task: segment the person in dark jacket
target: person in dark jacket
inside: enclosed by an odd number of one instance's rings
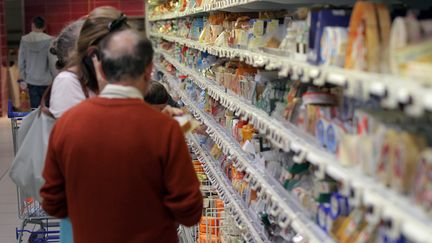
[[[164,85],[157,81],[153,81],[150,85],[150,87],[145,96],[144,99],[147,103],[151,105],[155,108],[161,111],[162,111],[168,106],[169,106],[177,108],[179,107],[177,103],[168,92]]]

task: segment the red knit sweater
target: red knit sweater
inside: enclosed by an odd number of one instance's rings
[[[155,110],[139,99],[108,99],[99,97],[87,100],[66,112],[57,122],[51,134],[45,167],[43,173],[46,182],[41,191],[43,209],[50,215],[61,218],[69,216],[73,226],[74,242],[78,243],[169,242],[177,242],[176,222],[190,227],[199,221],[202,210],[202,196],[199,190],[199,183],[195,174],[183,133],[177,122]]]

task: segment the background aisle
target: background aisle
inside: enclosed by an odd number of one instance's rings
[[[10,120],[7,118],[0,118],[0,242],[5,243],[15,242],[15,229],[20,223],[17,217],[17,201],[16,188],[15,186],[7,174],[2,178],[1,177],[6,171],[9,167],[12,161],[13,157],[13,151],[12,138],[10,128]]]

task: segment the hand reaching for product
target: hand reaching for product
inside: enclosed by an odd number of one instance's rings
[[[162,113],[166,114],[172,117],[178,122],[182,129],[185,134],[194,130],[200,126],[200,123],[194,119],[193,118],[190,114],[185,114],[183,110],[176,108],[172,107],[168,105],[162,111]]]
[[[173,117],[176,116],[180,116],[184,114],[183,110],[176,108],[172,107],[168,105],[168,106],[165,107],[162,111],[162,113],[166,114]]]

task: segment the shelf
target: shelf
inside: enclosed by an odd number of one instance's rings
[[[290,75],[294,79],[299,78],[305,83],[311,83],[317,86],[322,86],[328,84],[343,87],[346,96],[364,100],[368,100],[373,97],[381,100],[381,105],[386,108],[393,109],[402,107],[407,115],[417,117],[423,115],[425,111],[432,111],[432,89],[415,80],[405,79],[399,76],[366,72],[346,69],[337,67],[312,65],[306,62],[296,60],[293,58],[266,53],[260,50],[248,50],[232,48],[219,47],[184,38],[161,34],[151,33],[150,36],[161,38],[171,42],[175,42],[216,56],[230,58],[239,58],[240,60],[257,67],[264,67],[269,70],[279,70],[279,75],[283,77]]]
[[[194,9],[189,9],[183,12],[179,13],[169,13],[157,16],[153,16],[149,17],[149,21],[156,21],[172,19],[190,16],[201,14],[203,14],[206,12],[202,9],[204,8],[192,8]]]
[[[188,141],[192,146],[195,153],[199,156],[198,158],[201,162],[205,171],[205,172],[212,183],[217,189],[218,194],[224,202],[226,207],[236,220],[240,229],[242,229],[243,237],[248,242],[269,242],[264,232],[260,231],[256,220],[252,217],[249,209],[248,208],[239,196],[233,189],[230,183],[217,165],[218,164],[207,151],[204,150],[201,145],[196,139],[194,135],[188,135]]]
[[[172,19],[186,17],[195,15],[202,14],[212,11],[240,12],[256,12],[258,8],[259,10],[264,11],[287,9],[294,9],[303,6],[315,4],[326,4],[349,5],[353,5],[355,2],[355,0],[210,0],[204,1],[203,6],[196,8],[188,9],[183,12],[177,12],[168,13],[156,16],[151,16],[148,21],[155,21]]]
[[[170,86],[174,88],[181,98],[183,102],[191,111],[196,118],[208,127],[207,132],[224,153],[237,159],[238,164],[234,165],[241,171],[245,171],[245,178],[249,178],[250,182],[257,191],[259,196],[266,197],[272,206],[272,213],[282,220],[278,223],[282,227],[287,227],[289,224],[298,233],[306,237],[310,243],[334,242],[331,238],[324,233],[315,223],[310,216],[295,198],[287,191],[272,177],[267,175],[265,168],[255,163],[251,156],[244,152],[236,140],[233,139],[210,115],[199,109],[196,105],[178,85],[174,78],[161,67],[160,70],[169,78]]]
[[[364,204],[374,206],[375,212],[387,218],[392,220],[392,224],[395,228],[399,228],[408,238],[420,242],[426,242],[432,238],[432,221],[420,206],[413,206],[413,203],[409,199],[382,185],[378,182],[362,173],[359,169],[343,166],[336,156],[323,149],[314,138],[294,126],[288,122],[283,122],[270,116],[244,99],[236,95],[225,92],[225,89],[208,80],[197,72],[182,65],[168,54],[160,50],[156,51],[164,55],[167,61],[174,65],[179,72],[190,77],[199,87],[207,90],[209,95],[216,99],[225,107],[236,112],[237,115],[248,117],[256,128],[259,128],[261,134],[268,134],[268,138],[275,145],[285,151],[293,151],[295,155],[294,159],[299,163],[307,161],[319,167],[320,171],[324,172],[343,183],[346,187],[355,191],[355,197],[359,198]],[[188,102],[194,106],[193,102]]]
[[[212,11],[239,12],[255,12],[258,10],[262,11],[295,9],[303,6],[320,5],[327,5],[331,4],[339,6],[352,6],[357,0],[209,0],[207,1],[203,1],[203,6],[185,10],[184,12],[174,12],[152,16],[149,17],[149,21],[156,21],[173,19],[205,14]],[[420,0],[402,0],[407,4],[415,8],[426,9],[431,6],[426,1]],[[398,3],[401,1],[393,0],[384,0],[387,4]],[[371,0],[374,1],[378,0]]]

